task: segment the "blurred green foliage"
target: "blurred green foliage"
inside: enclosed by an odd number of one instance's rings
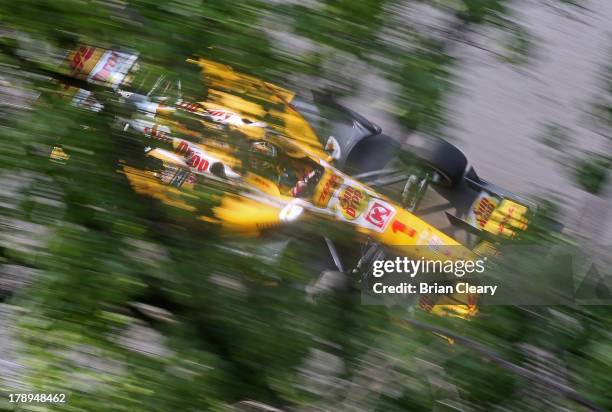
[[[520,345],[528,344],[546,349],[551,366],[563,365],[561,378],[604,409],[610,409],[610,312],[608,308],[486,308],[472,321],[362,306],[350,299],[327,295],[312,303],[303,291],[318,272],[303,255],[313,249],[311,238],[292,240],[302,255],[285,257],[280,266],[239,252],[205,224],[186,223],[187,214],[136,195],[115,168],[128,155],[114,129],[111,109],[97,113],[85,112],[48,95],[55,87],[48,79],[15,70],[22,62],[3,54],[3,68],[40,97],[11,118],[2,120],[0,150],[3,178],[17,183],[18,189],[2,191],[3,232],[15,237],[3,237],[2,261],[36,269],[40,273],[30,287],[20,290],[8,303],[19,308],[12,327],[19,344],[19,360],[25,364],[24,382],[1,381],[0,391],[23,386],[42,392],[71,392],[66,411],[232,410],[229,406],[248,399],[291,410],[442,410],[452,404],[470,410],[554,410],[561,405],[573,410],[580,408],[564,395],[489,362],[478,351],[461,344],[449,345],[445,338],[394,321],[407,315],[482,343],[510,362],[521,363],[526,356]],[[80,43],[136,50],[151,69],[189,79],[181,63],[189,56],[203,56],[228,63],[240,70],[275,81],[286,81],[297,72],[325,78],[324,58],[339,51],[374,65],[399,86],[394,111],[405,126],[414,130],[434,130],[446,120],[443,99],[451,87],[450,71],[454,62],[442,41],[402,26],[412,34],[413,48],[395,47],[381,40],[380,31],[396,2],[389,0],[303,2],[298,4],[257,1],[62,1],[44,2],[26,0],[1,3],[2,41],[49,68],[62,59],[49,46],[67,50]],[[505,12],[503,0],[466,0],[430,2],[453,17],[453,31],[485,23]],[[289,31],[321,46],[318,52],[288,55],[273,45],[262,22],[269,16],[290,19]],[[48,148],[59,142],[71,149],[71,160],[61,167],[48,161]],[[35,239],[43,244],[20,247],[18,236]],[[200,94],[194,83],[185,85],[186,93]],[[137,303],[164,309],[142,309]],[[240,248],[256,247],[246,240]]]
[[[611,161],[604,158],[603,159],[599,156],[593,156],[593,158],[582,160],[576,171],[576,177],[579,184],[587,191],[594,194],[599,194],[607,182]]]

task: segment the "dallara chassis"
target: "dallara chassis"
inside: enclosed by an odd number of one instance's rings
[[[469,259],[502,238],[515,238],[526,229],[534,208],[526,201],[479,178],[460,150],[445,141],[415,135],[400,144],[383,134],[380,128],[327,95],[317,94],[304,98],[289,90],[235,71],[226,65],[203,59],[187,60],[201,74],[203,99],[183,95],[181,80],[158,74],[144,73],[135,54],[86,46],[69,53],[60,81],[67,83],[61,91],[77,106],[94,111],[104,110],[107,102],[98,98],[96,90],[112,91],[113,103],[125,107],[115,116],[120,133],[145,141],[143,155],[148,161],[137,165],[124,161],[118,167],[136,192],[190,212],[195,219],[218,225],[225,231],[242,236],[254,236],[301,221],[334,222],[350,228],[366,247],[354,268],[345,268],[332,242],[327,243],[340,272],[351,273],[367,269],[382,249],[388,254],[450,259]],[[450,193],[461,192],[461,205],[456,205],[457,214],[447,216],[453,224],[469,233],[472,240],[461,242],[416,215],[419,202],[431,184]],[[466,317],[476,312],[475,302],[450,296],[425,307],[438,313]],[[197,191],[208,187],[220,188],[213,207],[203,210],[192,202]],[[70,161],[70,149],[58,145],[52,149],[51,159],[58,162]],[[384,188],[399,184],[399,195],[393,197]]]

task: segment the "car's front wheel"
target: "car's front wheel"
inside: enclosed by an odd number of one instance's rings
[[[441,139],[435,138],[428,136],[415,134],[409,137],[401,147],[400,157],[405,161],[416,161],[433,170],[439,176],[438,180],[438,184],[449,187],[455,186],[462,180],[467,168],[467,159],[461,150],[452,144]]]

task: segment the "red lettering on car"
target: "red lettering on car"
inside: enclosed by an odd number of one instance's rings
[[[416,234],[416,230],[412,228],[407,227],[405,224],[397,220],[394,220],[392,224],[392,230],[394,233],[401,232],[413,238]]]

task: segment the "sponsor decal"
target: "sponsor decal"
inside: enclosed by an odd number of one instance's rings
[[[368,203],[368,196],[364,191],[347,185],[340,193],[339,198],[340,211],[345,219],[349,220],[353,220],[357,218],[362,214]]]
[[[70,60],[70,65],[73,70],[73,74],[77,74],[81,72],[84,68],[84,64],[91,58],[94,53],[96,49],[93,47],[89,47],[81,46],[79,50],[75,52],[73,57],[71,61]]]
[[[178,102],[176,106],[182,109],[210,119],[215,123],[228,124],[236,126],[245,126],[264,127],[267,125],[263,122],[252,121],[242,117],[237,113],[223,109],[206,109],[199,103]]]
[[[428,249],[429,249],[437,253],[441,253],[447,256],[449,256],[449,252],[448,248],[444,248],[444,243],[442,239],[437,235],[433,233],[427,241]]]
[[[416,242],[417,245],[423,245],[428,247],[426,248],[436,253],[440,253],[450,258],[453,255],[452,248],[446,246],[443,239],[435,233],[432,233],[431,229],[426,229],[422,231]]]
[[[472,205],[469,215],[467,219],[468,223],[480,229],[484,228],[488,221],[489,221],[492,214],[499,204],[499,200],[496,198],[483,193],[476,199]]]
[[[203,172],[208,170],[209,165],[209,161],[197,154],[193,154],[190,159],[188,159],[189,163],[191,167],[196,168],[199,172]]]
[[[137,56],[113,51],[106,51],[89,75],[88,80],[106,84],[114,88],[115,88],[122,83],[128,72],[136,60]]]
[[[342,178],[334,174],[325,182],[325,183],[318,198],[318,204],[322,207],[327,206],[335,190],[339,187],[343,180]]]
[[[193,149],[191,145],[187,142],[183,140],[178,145],[176,149],[177,153],[184,155],[187,160],[188,164],[192,167],[196,169],[200,172],[204,172],[208,170],[210,163],[200,152]]]
[[[180,102],[177,102],[176,105],[180,108],[190,112],[195,112],[202,107],[199,103]]]
[[[401,232],[411,237],[415,237],[416,235],[416,230],[413,228],[408,227],[408,226],[401,222],[397,220],[394,220],[392,225],[392,229],[393,233]]]
[[[176,152],[180,154],[183,154],[187,152],[187,150],[190,150],[190,148],[189,144],[185,141],[180,141],[177,147],[176,148]]]
[[[160,175],[160,179],[162,183],[170,185],[177,187],[181,187],[190,177],[191,173],[182,169],[173,167],[169,167],[164,169]]]
[[[207,110],[206,113],[213,121],[222,123],[227,121],[231,117],[235,115],[234,113],[226,111],[218,110]]]
[[[380,230],[384,230],[395,213],[395,209],[388,205],[378,201],[375,201],[370,208],[364,219]]]
[[[106,59],[103,66],[97,70],[94,69],[94,73],[92,73],[92,80],[103,82],[110,78],[111,74],[115,69],[119,62],[119,57],[117,53],[111,51],[110,55],[106,56],[105,55]]]
[[[162,130],[165,128],[160,128],[158,124],[155,124],[151,127],[144,127],[143,131],[145,135],[162,141],[169,141],[166,130]]]
[[[426,245],[426,243],[425,243],[430,235],[430,231],[429,229],[425,229],[425,230],[421,232],[421,234],[417,240],[416,243],[418,245]]]

